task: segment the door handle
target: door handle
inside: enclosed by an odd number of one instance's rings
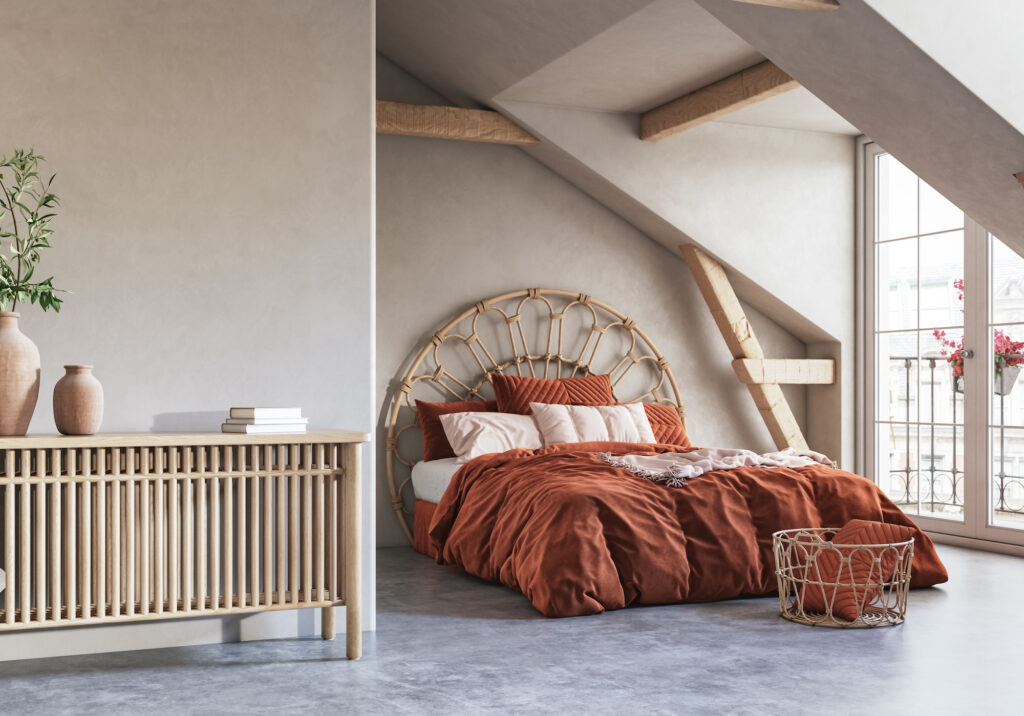
[[[961,356],[966,359],[973,358],[974,356],[974,350],[967,348],[965,348],[960,351]]]

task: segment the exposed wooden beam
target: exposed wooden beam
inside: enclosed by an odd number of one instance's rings
[[[798,83],[770,61],[765,61],[648,111],[640,117],[640,138],[647,141],[656,141],[725,115],[760,101],[798,87]]]
[[[763,350],[721,265],[693,244],[680,246],[691,272],[734,359],[743,358],[760,359],[764,357]]]
[[[768,383],[785,384],[832,384],[835,380],[835,361],[830,359],[752,359],[740,358],[734,360],[732,364],[738,379],[745,384],[764,384]]]
[[[836,0],[737,0],[735,1],[787,9],[817,11],[831,11],[839,8],[839,2]]]
[[[763,350],[721,265],[695,245],[687,244],[680,248],[717,325],[734,359],[749,359],[764,360]],[[789,447],[804,450],[808,449],[807,442],[778,383],[748,383],[747,387],[778,449]]]
[[[498,112],[445,106],[417,105],[381,100],[376,100],[376,133],[519,145],[540,145],[540,140]]]

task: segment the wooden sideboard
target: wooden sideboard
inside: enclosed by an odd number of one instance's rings
[[[361,651],[360,590],[361,526],[360,444],[369,440],[367,433],[330,431],[291,435],[248,435],[213,433],[139,434],[101,434],[92,436],[0,438],[0,532],[6,587],[0,595],[0,631],[242,613],[289,609],[322,608],[322,638],[335,637],[334,606],[346,605],[347,657],[359,658]]]

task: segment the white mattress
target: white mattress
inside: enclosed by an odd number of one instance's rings
[[[411,476],[415,498],[433,503],[439,503],[444,493],[455,474],[463,466],[456,463],[456,457],[429,461],[420,461],[413,466]]]

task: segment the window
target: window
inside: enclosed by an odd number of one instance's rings
[[[946,341],[954,341],[962,335],[963,315],[956,300],[964,269],[964,215],[889,154],[877,154],[873,164],[877,212],[873,219],[874,296],[876,309],[871,331],[875,349],[873,358],[877,380],[873,431],[899,449],[876,452],[874,463],[876,478],[885,491],[909,513],[962,519],[963,508],[961,484],[963,476],[952,456],[963,453],[962,410],[958,411],[952,376],[943,353]]]
[[[864,153],[865,212],[862,260],[864,283],[864,461],[865,471],[897,504],[928,530],[1024,544],[1024,258],[975,222],[904,165],[871,142]]]

